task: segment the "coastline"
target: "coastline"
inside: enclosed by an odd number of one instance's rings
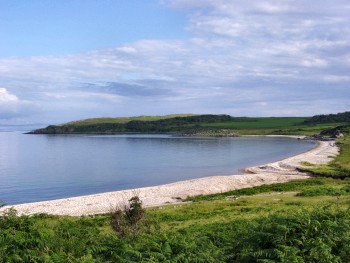
[[[323,164],[329,162],[332,158],[338,154],[338,147],[334,146],[334,141],[317,141],[318,145],[306,152],[278,161],[263,165],[245,168],[246,174],[240,175],[214,176],[188,180],[157,186],[147,187],[136,189],[124,190],[76,197],[30,203],[1,207],[0,212],[8,208],[12,207],[16,209],[19,215],[28,215],[40,213],[45,213],[57,215],[64,215],[77,216],[107,213],[118,204],[126,201],[136,194],[140,197],[145,207],[158,206],[169,204],[180,203],[182,199],[191,196],[219,193],[236,189],[246,188],[265,184],[282,183],[298,179],[305,179],[310,177],[305,173],[300,172],[296,169],[302,166],[300,163],[304,161],[316,164]],[[301,136],[285,136],[283,137],[302,138]]]

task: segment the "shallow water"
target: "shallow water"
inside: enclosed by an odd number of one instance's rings
[[[7,204],[15,204],[76,196],[111,191],[157,185],[178,181],[216,175],[223,175],[240,174],[239,169],[278,160],[308,150],[314,146],[314,142],[284,138],[251,137],[227,138],[209,138],[179,137],[168,135],[29,135],[18,132],[0,132],[0,199]]]

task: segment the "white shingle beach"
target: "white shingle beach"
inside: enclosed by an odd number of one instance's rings
[[[136,194],[140,197],[143,203],[146,207],[163,205],[169,203],[177,203],[189,196],[218,193],[236,189],[251,187],[266,184],[281,183],[297,179],[305,179],[310,177],[307,174],[299,172],[296,168],[301,166],[301,162],[308,162],[316,164],[323,164],[328,162],[339,153],[334,141],[320,141],[316,147],[304,153],[275,162],[264,165],[246,168],[247,174],[240,175],[214,176],[197,179],[188,180],[164,185],[104,193],[69,198],[47,201],[37,202],[3,207],[0,211],[8,208],[13,207],[21,214],[29,215],[39,213],[45,213],[59,215],[67,215],[76,216],[97,214],[109,212],[115,205],[124,201]]]

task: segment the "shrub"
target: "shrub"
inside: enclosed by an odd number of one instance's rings
[[[350,192],[350,184],[347,185],[340,189],[343,191],[344,191],[344,192],[349,194]]]
[[[127,203],[117,205],[114,209],[110,214],[110,222],[112,227],[116,232],[119,236],[124,237],[129,234],[136,234],[140,227],[143,217],[144,219],[145,210],[142,206],[142,202],[139,197],[136,195],[129,199]]]

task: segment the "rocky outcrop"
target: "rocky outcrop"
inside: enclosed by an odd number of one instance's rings
[[[334,128],[325,130],[320,133],[320,136],[329,136],[329,137],[334,139],[335,138],[339,138],[344,136],[344,132],[349,131],[350,127],[350,125],[345,125],[341,126],[338,126]]]

